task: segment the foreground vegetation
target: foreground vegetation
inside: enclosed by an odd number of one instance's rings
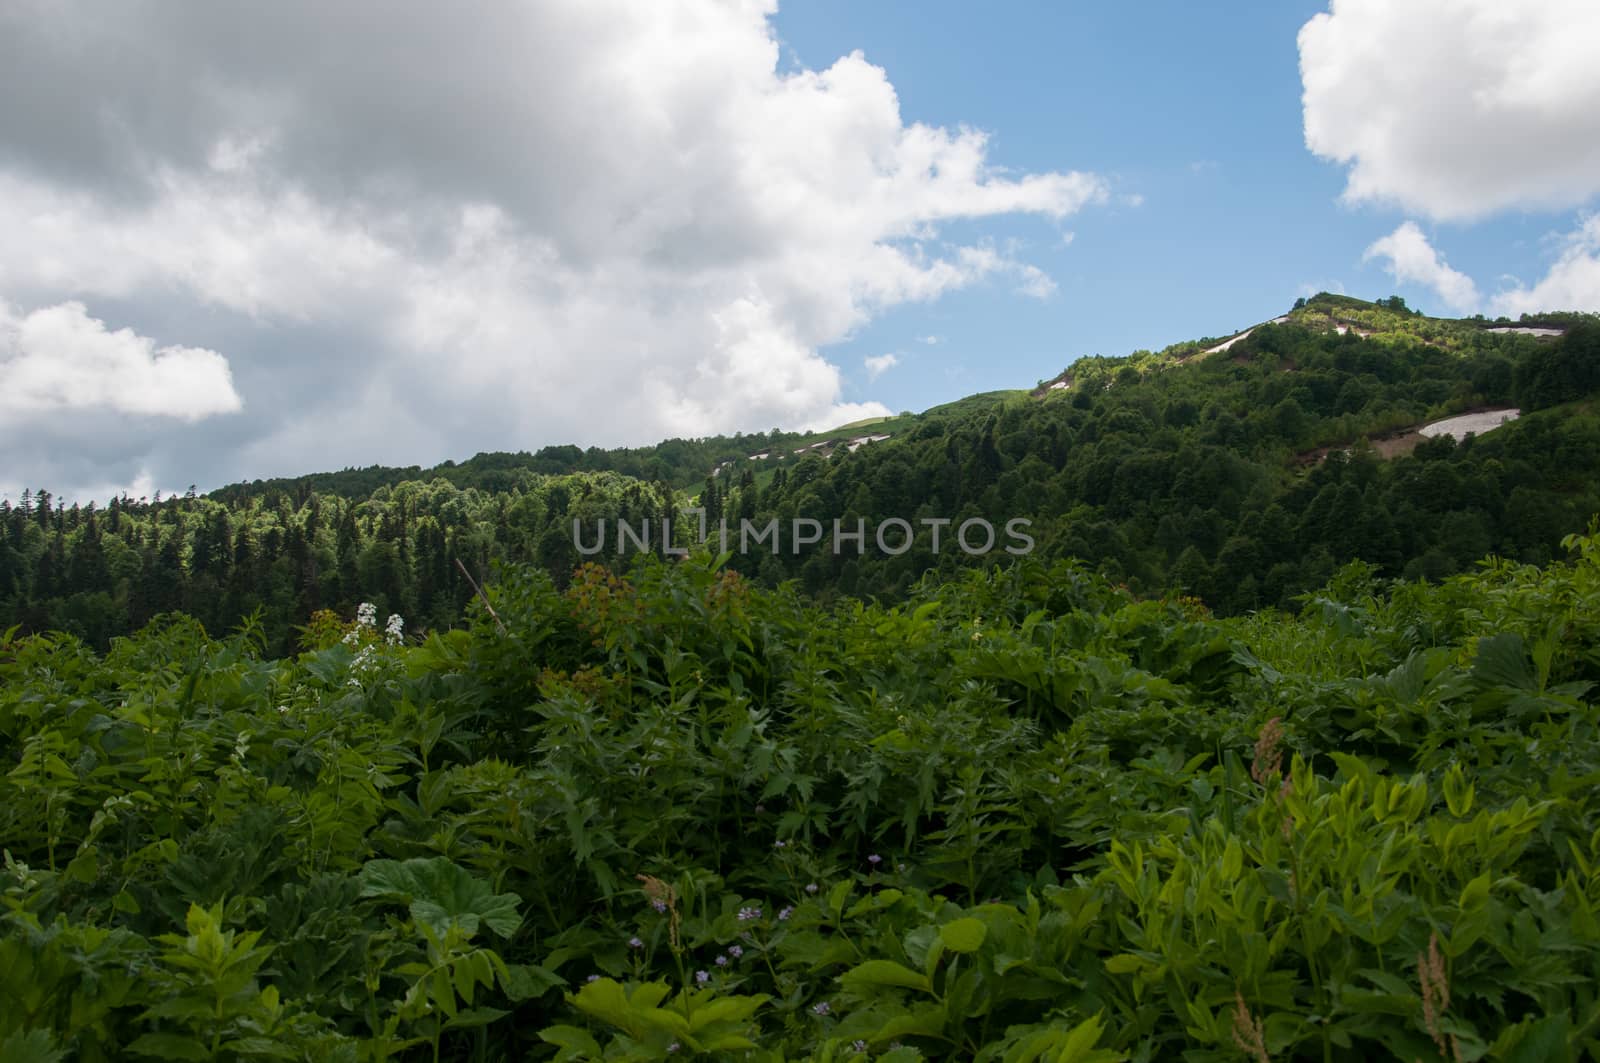
[[[1588,696],[1600,674],[1600,536],[1569,540],[1572,560],[1538,568],[1497,561],[1439,585],[1382,585],[1356,564],[1291,615],[1214,620],[1193,600],[1141,600],[1070,563],[970,573],[891,608],[760,589],[710,562],[641,562],[627,578],[587,567],[563,591],[536,568],[509,571],[467,629],[406,642],[401,622],[317,616],[294,657],[266,659],[256,626],[214,641],[186,616],[168,615],[100,656],[69,635],[7,636],[0,644],[0,1058],[262,1060],[740,1059],[1029,1060],[1568,1060],[1600,1058],[1600,717]]]

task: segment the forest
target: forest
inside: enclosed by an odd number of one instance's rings
[[[460,627],[420,636],[369,602],[312,617],[293,655],[268,656],[259,622],[214,639],[194,619],[170,613],[100,653],[68,633],[0,636],[0,999],[0,1057],[11,1063],[119,1060],[637,1060],[1322,1061],[1351,1059],[1557,1061],[1600,1058],[1600,714],[1600,534],[1568,537],[1542,567],[1497,558],[1439,582],[1391,582],[1357,560],[1290,611],[1218,619],[1193,597],[1142,597],[1069,560],[972,570],[890,605],[757,586],[715,559],[635,559],[625,574],[585,565],[561,588],[537,565],[509,565]]]
[[[1600,510],[1600,319],[1562,314],[1524,321],[1566,329],[1558,340],[1490,330],[1497,322],[1424,318],[1398,302],[1320,295],[1209,357],[1210,339],[1120,358],[1085,357],[1036,391],[995,392],[850,431],[672,440],[654,448],[614,451],[551,446],[533,454],[488,454],[430,469],[368,469],[230,486],[215,491],[65,506],[45,488],[0,505],[0,624],[73,633],[100,650],[167,611],[183,611],[219,635],[253,618],[273,654],[288,654],[313,615],[326,608],[348,616],[364,600],[426,632],[456,625],[473,591],[455,564],[492,583],[501,565],[538,564],[562,585],[579,562],[572,522],[659,520],[696,506],[726,520],[854,522],[1028,518],[1042,560],[1081,558],[1110,579],[1149,596],[1177,587],[1225,616],[1287,606],[1355,559],[1388,578],[1437,579],[1468,570],[1487,554],[1536,564],[1559,556],[1559,542]],[[728,565],[767,588],[794,579],[806,593],[903,601],[922,580],[947,581],[985,560],[923,542],[900,556],[829,549],[735,556]],[[1520,420],[1466,441],[1404,439],[1409,429],[1462,410],[1519,407]],[[840,442],[859,432],[888,437],[853,450]],[[599,559],[621,572],[626,558]]]

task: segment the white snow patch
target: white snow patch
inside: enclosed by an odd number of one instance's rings
[[[1431,423],[1418,429],[1419,434],[1432,439],[1446,434],[1459,441],[1469,434],[1482,435],[1518,418],[1520,414],[1520,409],[1510,408],[1464,414]]]
[[[1234,345],[1247,338],[1254,331],[1253,327],[1217,345],[1202,352],[1203,354],[1208,355],[1225,351],[1229,349]]]

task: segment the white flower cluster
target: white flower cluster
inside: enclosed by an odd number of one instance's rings
[[[377,609],[371,602],[363,602],[357,607],[356,626],[344,636],[343,641],[345,645],[361,647],[351,667],[353,675],[349,681],[352,686],[360,686],[359,676],[371,670],[377,663],[374,648],[371,644],[362,645],[364,631],[376,631]],[[387,645],[396,646],[403,642],[404,620],[399,614],[389,614],[384,629],[384,637]]]
[[[376,606],[369,602],[362,602],[358,607],[356,617],[356,626],[346,633],[342,641],[347,645],[354,646],[360,644],[363,629],[374,629],[376,618]]]
[[[361,687],[361,677],[372,670],[376,663],[373,645],[362,646],[350,665],[351,676],[348,681],[349,686],[356,687]]]

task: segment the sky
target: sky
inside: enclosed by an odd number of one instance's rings
[[[11,0],[0,8],[0,496],[40,487],[80,502],[371,464],[418,465],[559,443],[612,447],[723,433],[823,427],[1047,380],[1083,354],[1116,355],[1240,331],[1321,290],[1386,297],[1444,316],[1600,307],[1600,7],[1591,0],[1267,0],[1224,4],[837,0],[508,0],[502,3],[182,4],[172,0]]]

